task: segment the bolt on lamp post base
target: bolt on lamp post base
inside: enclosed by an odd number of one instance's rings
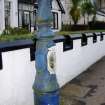
[[[36,105],[59,105],[59,91],[56,91],[47,93],[38,94],[34,94],[35,104]]]

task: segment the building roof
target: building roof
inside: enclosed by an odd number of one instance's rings
[[[95,13],[101,16],[105,17],[105,12],[101,10],[99,10]]]
[[[64,8],[60,0],[56,0],[59,6],[62,13],[66,13],[65,12]]]
[[[19,3],[24,3],[29,4],[33,4],[38,1],[36,0],[18,0]],[[62,4],[60,0],[56,0],[59,6],[62,13],[65,13],[65,11]]]

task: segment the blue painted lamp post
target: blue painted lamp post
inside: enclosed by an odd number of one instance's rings
[[[37,20],[38,26],[37,39],[38,39],[36,43],[36,51],[35,55],[36,63],[36,74],[35,81],[33,86],[35,99],[35,105],[59,105],[59,86],[57,82],[55,71],[55,54],[54,47],[55,45],[53,41],[54,35],[53,31],[51,29],[53,18],[51,10],[51,6],[52,0],[38,0],[38,13]]]

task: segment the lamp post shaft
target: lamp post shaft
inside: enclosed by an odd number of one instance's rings
[[[53,31],[51,30],[51,26],[53,19],[52,13],[51,10],[51,6],[52,0],[38,0],[38,8],[37,23],[38,28],[37,35],[36,50],[35,54],[36,66],[36,74],[34,83],[33,87],[34,91],[35,105],[59,105],[59,86],[57,82],[55,71],[55,52],[54,48],[55,44],[53,41],[54,35]]]

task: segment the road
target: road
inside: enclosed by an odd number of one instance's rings
[[[69,83],[61,89],[61,105],[105,105],[105,57],[102,58],[102,59],[93,65],[87,70],[83,73],[74,79]]]

